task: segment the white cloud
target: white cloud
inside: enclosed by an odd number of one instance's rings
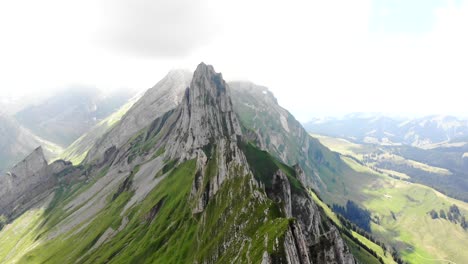
[[[158,81],[172,67],[194,68],[201,60],[212,64],[228,79],[248,79],[271,88],[281,103],[303,121],[314,115],[360,111],[447,113],[465,113],[464,92],[468,85],[467,75],[468,19],[467,4],[451,5],[435,10],[436,18],[431,31],[420,34],[390,34],[370,32],[371,0],[359,1],[334,0],[330,1],[245,1],[210,0],[204,1],[154,2],[121,0],[81,1],[77,2],[46,0],[40,1],[2,1],[0,8],[0,29],[3,35],[0,44],[0,91],[31,91],[74,83],[87,83],[103,88],[128,86],[146,88]]]
[[[101,8],[102,15],[104,22],[104,26],[99,33],[108,46],[133,54],[146,57],[183,57],[202,45],[207,44],[218,30],[218,24],[210,10],[207,1],[191,0],[161,0],[157,1],[145,0],[103,0]]]

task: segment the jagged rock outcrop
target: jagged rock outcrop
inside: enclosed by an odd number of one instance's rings
[[[284,245],[288,263],[355,263],[354,258],[340,236],[338,230],[331,224],[324,221],[319,209],[305,190],[295,189],[291,185],[290,181],[284,172],[278,170],[273,176],[272,183],[272,187],[265,189],[269,198],[283,205],[284,214],[289,218],[293,218],[296,220],[290,224],[285,236]],[[295,165],[296,178],[300,179],[298,173],[303,173],[299,166]]]
[[[189,86],[192,76],[191,72],[184,70],[172,70],[165,77],[143,95],[122,118],[119,122],[94,144],[93,148],[90,150],[86,159],[89,162],[102,156],[106,150],[114,146],[118,148],[122,147],[132,135],[151,124],[152,121],[169,111],[177,107],[182,99],[185,89]]]
[[[319,167],[325,170],[331,170],[320,163],[324,155],[329,151],[315,139],[311,137],[298,121],[285,109],[281,107],[271,91],[266,87],[249,82],[230,82],[234,109],[238,113],[241,123],[246,129],[250,139],[255,141],[256,145],[262,149],[266,150],[288,164],[299,164],[307,175],[305,183],[309,186],[317,190],[325,188],[321,176],[318,172]],[[332,162],[338,163],[338,160]]]
[[[38,244],[27,257],[42,259],[45,255],[62,260],[87,263],[114,262],[203,263],[354,263],[354,259],[335,228],[321,213],[307,191],[303,182],[305,176],[299,166],[292,168],[280,162],[248,141],[243,134],[231,101],[230,88],[212,66],[202,63],[197,67],[190,84],[183,94],[181,104],[162,113],[153,113],[153,120],[145,127],[138,130],[123,142],[110,131],[93,149],[82,167],[94,180],[57,205],[61,207],[49,208],[64,214],[51,229],[41,234]],[[53,187],[54,177],[40,173],[41,177]],[[125,130],[129,124],[124,119],[115,127]],[[126,116],[127,121],[139,119],[129,115],[139,112],[131,109]],[[55,167],[45,164],[39,170],[48,171]],[[69,251],[68,243],[76,243],[76,250]],[[48,253],[49,247],[54,247],[54,252]],[[55,242],[56,238],[64,239]]]
[[[173,131],[167,145],[167,155],[172,159],[177,158],[183,160],[197,157],[199,171],[193,185],[192,194],[198,201],[193,212],[201,212],[206,205],[209,198],[215,195],[221,184],[231,173],[234,167],[242,168],[246,174],[246,166],[238,166],[247,164],[245,157],[238,147],[237,142],[242,134],[239,122],[232,106],[229,89],[221,74],[215,72],[212,66],[200,63],[195,71],[189,88],[186,89],[182,102],[174,114],[177,118],[174,125]],[[210,166],[216,167],[212,175],[208,175],[207,170],[209,162],[215,163]],[[204,182],[208,182],[206,186],[202,186]]]
[[[170,140],[175,144],[171,149],[171,157],[190,155],[194,152],[210,144],[214,144],[219,139],[226,139],[235,142],[241,134],[240,126],[236,115],[233,110],[228,88],[220,73],[216,73],[212,66],[201,63],[194,73],[190,88],[186,89],[183,100],[176,113],[179,117],[175,129],[175,136]]]
[[[62,151],[61,147],[43,139],[34,134],[29,130],[22,126],[13,118],[0,114],[0,175],[5,173],[26,156],[32,152],[36,147],[40,145],[44,146],[44,153],[47,159],[51,159],[57,156],[60,151]]]
[[[168,155],[173,158],[187,159],[197,157],[199,171],[196,175],[192,188],[192,197],[198,200],[193,212],[198,213],[203,212],[209,201],[217,192],[225,180],[233,175],[240,175],[234,172],[234,168],[243,168],[241,175],[251,174],[247,160],[243,152],[239,149],[238,145],[242,139],[242,135],[240,125],[232,106],[229,88],[222,78],[221,74],[215,72],[213,68],[202,63],[196,69],[190,87],[186,91],[181,106],[177,109],[175,115],[179,117],[174,127],[173,137],[168,141]],[[342,241],[337,230],[324,230],[319,209],[305,190],[291,190],[290,179],[279,169],[272,177],[272,189],[266,188],[267,195],[273,200],[281,203],[286,217],[297,219],[289,227],[284,242],[285,252],[289,263],[343,263],[354,263],[354,258]],[[303,171],[299,166],[295,166],[297,180],[304,185],[306,179]],[[216,169],[213,176],[206,173],[210,169],[210,162],[214,162]],[[319,238],[326,235],[335,240],[323,242]],[[320,253],[311,252],[310,248],[320,246]],[[331,236],[327,233],[337,232],[337,236]]]
[[[43,152],[42,147],[38,147],[22,161],[20,162],[4,175],[0,176],[0,215],[5,215],[9,217],[16,215],[46,196],[52,191],[58,182],[54,175],[71,166],[71,163],[60,160],[48,165]]]

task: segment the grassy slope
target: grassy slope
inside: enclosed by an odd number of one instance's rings
[[[342,182],[350,190],[340,197],[329,195],[323,197],[330,203],[341,203],[347,199],[354,200],[371,211],[373,216],[377,216],[380,221],[380,226],[372,222],[372,230],[375,235],[393,244],[402,252],[404,259],[412,263],[438,263],[442,260],[447,260],[462,263],[468,259],[468,253],[463,248],[468,242],[468,233],[458,225],[442,219],[432,220],[427,213],[432,209],[438,210],[442,209],[447,210],[450,205],[456,204],[466,216],[468,212],[468,204],[448,197],[426,186],[394,179],[378,173],[364,166],[349,158],[343,158],[351,168],[360,174],[348,174],[352,177],[341,178]],[[327,138],[323,143],[336,150],[344,149],[346,154],[353,154],[356,149],[354,145],[349,148],[339,140],[335,141],[331,138]]]
[[[0,233],[0,262],[5,263],[72,263],[76,261],[88,263],[189,263],[219,253],[219,246],[230,239],[233,243],[222,253],[219,263],[225,263],[234,261],[245,262],[249,259],[255,262],[260,262],[264,251],[281,256],[281,248],[274,245],[281,240],[291,220],[283,217],[276,204],[269,200],[259,201],[252,192],[249,176],[238,175],[234,178],[225,182],[220,190],[210,201],[203,215],[192,215],[192,204],[188,202],[195,171],[195,161],[188,161],[178,166],[139,204],[120,217],[122,209],[133,193],[127,191],[123,192],[113,201],[108,196],[108,205],[89,224],[80,226],[51,240],[43,239],[51,234],[51,228],[72,212],[64,213],[63,206],[80,192],[89,187],[92,182],[58,190],[54,199],[47,210],[42,209],[29,212],[16,220]],[[125,217],[129,220],[124,229],[96,250],[89,251],[100,239],[101,235],[120,228]],[[154,220],[148,219],[149,212],[158,204],[162,204]],[[284,168],[287,175],[293,170],[278,162],[278,167]],[[244,230],[235,230],[235,226],[247,226]],[[269,155],[262,158],[272,159]],[[264,162],[271,164],[272,160]],[[240,202],[230,203],[234,200]]]
[[[345,241],[349,247],[352,253],[360,263],[371,264],[380,264],[379,260],[374,257],[373,255],[366,251],[361,248],[358,244],[348,237],[344,236]]]
[[[299,164],[308,177],[309,182],[318,188],[325,188],[328,186],[323,181],[331,180],[329,175],[340,174],[341,160],[340,162],[339,157],[324,147],[317,139],[309,137],[307,133],[299,122],[287,111],[279,106],[271,93],[267,92],[265,87],[256,86],[252,90],[239,88],[235,88],[231,89],[233,105],[235,110],[246,133],[254,131],[260,135],[265,149],[283,162],[290,165]],[[308,145],[308,149],[304,148]]]
[[[361,263],[380,263],[378,259],[362,248],[348,236],[344,235],[345,240],[350,247],[353,253]],[[384,254],[384,250],[378,245],[366,238],[351,230],[348,231],[362,243],[373,250],[382,258],[385,263],[395,263],[390,253]],[[318,197],[313,191],[309,191],[312,197],[318,206],[322,208],[327,217],[337,226],[341,228],[345,228],[334,212],[322,201]]]
[[[366,154],[374,153],[378,153],[379,157],[379,160],[391,162],[395,164],[401,164],[409,166],[426,172],[433,173],[445,176],[451,175],[450,171],[444,168],[433,166],[413,160],[404,158],[402,156],[391,153],[377,145],[371,145],[357,144],[349,141],[345,139],[329,137],[328,136],[318,135],[313,134],[312,136],[318,138],[320,142],[330,148],[331,150],[339,153],[345,155],[353,156],[359,160],[363,161]],[[399,174],[398,172],[388,171],[395,174]],[[375,164],[368,164],[371,165],[377,165]]]

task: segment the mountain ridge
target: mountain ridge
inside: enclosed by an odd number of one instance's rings
[[[48,206],[45,216],[47,225],[42,224],[40,244],[29,252],[25,252],[20,262],[45,259],[52,259],[57,262],[73,259],[80,262],[95,263],[106,259],[111,262],[218,263],[234,262],[289,263],[356,263],[336,227],[321,213],[301,181],[304,177],[300,169],[287,166],[245,140],[229,95],[229,88],[220,75],[210,66],[199,64],[190,85],[185,91],[181,104],[163,113],[155,113],[154,118],[146,127],[137,132],[121,146],[109,146],[101,156],[93,156],[92,150],[81,166],[74,167],[75,172],[60,174],[63,183],[76,176],[85,180],[71,185],[61,185],[53,200]],[[65,247],[68,243],[74,243],[76,250]],[[152,234],[162,234],[164,239],[153,237]]]
[[[63,147],[66,147],[97,123],[121,106],[126,101],[133,96],[131,91],[116,91],[106,95],[96,87],[80,86],[71,87],[37,103],[28,106],[14,114],[14,118],[23,126],[27,128],[40,137],[59,145]]]
[[[371,143],[393,145],[401,144],[424,148],[433,145],[455,140],[458,138],[465,138],[468,134],[468,121],[452,116],[431,115],[418,118],[409,118],[402,120],[382,115],[377,115],[371,114],[367,115],[359,114],[351,114],[339,119],[334,119],[314,120],[304,124],[305,128],[312,133],[327,135],[345,138],[357,141],[363,143]]]
[[[16,165],[8,172],[4,175],[0,175],[0,215],[4,215],[8,218],[13,218],[20,214],[30,206],[39,201],[50,194],[57,183],[57,180],[54,176],[72,165],[70,163],[61,160],[48,164],[43,152],[42,147],[39,146],[23,160]]]
[[[8,116],[0,115],[0,174],[5,172],[29,154],[40,145],[44,148],[45,155],[48,160],[54,159],[62,150],[60,146],[39,137],[29,130],[20,125],[14,118]]]

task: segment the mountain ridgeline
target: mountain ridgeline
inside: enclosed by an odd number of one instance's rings
[[[286,147],[265,137],[265,127],[248,126],[240,120],[231,98],[231,90],[220,74],[215,72],[212,66],[201,63],[190,79],[186,74],[173,74],[151,89],[107,132],[90,148],[84,161],[78,167],[60,160],[48,165],[38,152],[24,161],[28,177],[23,177],[21,190],[11,184],[0,193],[0,202],[7,198],[13,202],[1,212],[11,223],[0,232],[0,262],[13,263],[268,263],[356,263],[338,229],[315,203],[306,187],[315,182],[308,179],[299,165],[290,167],[262,149],[276,148],[275,157]],[[172,94],[174,100],[163,106],[152,105],[148,93]],[[42,197],[30,205],[26,203],[19,193],[25,190],[36,197]],[[37,190],[33,175],[38,176],[38,181],[47,183]],[[294,148],[310,148],[310,153],[315,153],[313,143],[303,147],[295,144]],[[14,224],[22,225],[13,231]],[[164,92],[157,87],[167,87]],[[21,173],[11,173],[12,178]],[[170,87],[175,82],[178,87]],[[144,112],[152,108],[154,112]]]
[[[7,171],[38,147],[42,145],[46,158],[51,159],[57,156],[62,151],[61,147],[55,144],[37,136],[29,130],[22,126],[14,119],[0,114],[0,175]]]
[[[418,147],[433,147],[437,144],[439,144],[468,138],[468,120],[459,119],[453,116],[436,116],[436,115],[410,119],[402,119],[394,118],[377,114],[366,114],[354,113],[341,118],[331,118],[323,120],[318,119],[308,122],[304,125],[307,130],[312,133],[344,138],[352,140],[361,143],[367,143],[391,145],[399,145],[403,144]]]
[[[132,96],[132,92],[122,91],[112,92],[108,94],[104,94],[96,88],[83,86],[75,86],[67,89],[43,101],[25,108],[18,112],[14,115],[15,119],[23,126],[32,131],[35,135],[65,147],[69,145],[101,120],[117,109]]]

